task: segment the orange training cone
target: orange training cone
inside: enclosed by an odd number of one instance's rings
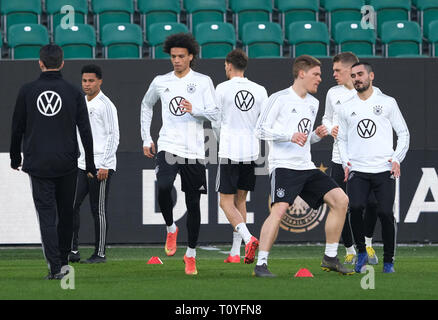
[[[155,256],[151,257],[147,263],[148,264],[163,264],[163,263],[159,257],[153,257]]]

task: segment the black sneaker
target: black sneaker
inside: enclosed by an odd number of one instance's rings
[[[253,272],[253,276],[260,277],[277,277],[268,270],[267,265],[265,262],[264,264],[260,265],[256,265]]]
[[[80,263],[87,264],[104,263],[106,262],[106,257],[102,257],[98,255],[93,254],[91,257],[86,260],[81,261]]]
[[[60,280],[68,273],[63,273],[61,272],[54,274],[50,272],[49,272],[47,276],[43,279],[48,280]]]
[[[341,274],[346,275],[351,275],[355,273],[353,269],[349,269],[342,264],[341,263],[337,257],[332,258],[325,255],[324,256],[322,260],[321,265],[322,270],[329,272],[331,271],[335,271]]]
[[[70,252],[68,257],[68,261],[74,263],[80,262],[80,253],[78,250],[76,253],[72,252]]]

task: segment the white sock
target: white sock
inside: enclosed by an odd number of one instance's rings
[[[175,233],[176,231],[176,225],[174,222],[171,226],[167,226],[166,228],[168,233],[170,232],[171,233]]]
[[[356,255],[356,251],[354,247],[355,246],[351,246],[351,247],[346,248],[346,252],[347,256],[348,254],[352,254]]]
[[[186,254],[184,254],[188,257],[196,257],[196,248],[193,249],[189,247],[187,247]]]
[[[257,261],[256,265],[260,265],[259,266],[265,263],[266,265],[268,264],[268,260],[269,252],[267,251],[260,251],[259,249]]]
[[[372,238],[365,237],[366,248],[367,247],[372,247]]]
[[[233,232],[233,242],[232,247],[230,251],[230,255],[233,256],[239,255],[240,257],[240,253],[241,247],[242,239],[241,235],[237,232]]]
[[[245,223],[241,223],[237,225],[235,229],[241,236],[245,243],[246,245],[250,240],[252,235],[251,234],[247,228],[246,224]]]
[[[331,257],[333,258],[337,256],[338,243],[326,243],[325,254],[326,256]]]

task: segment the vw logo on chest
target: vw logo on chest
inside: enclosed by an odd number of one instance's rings
[[[308,135],[310,133],[311,129],[311,124],[312,124],[310,119],[304,118],[299,122],[298,126],[298,130],[300,133],[304,133]]]
[[[357,130],[358,135],[362,138],[366,139],[370,138],[374,136],[376,132],[376,124],[370,119],[363,119],[358,123]]]
[[[176,116],[181,116],[185,114],[187,112],[182,111],[180,106],[185,99],[184,97],[178,96],[172,99],[169,104],[169,109],[172,114]]]
[[[43,92],[38,96],[37,101],[37,105],[39,112],[45,116],[50,117],[54,116],[59,113],[62,107],[62,100],[59,94],[53,91],[48,90]]]

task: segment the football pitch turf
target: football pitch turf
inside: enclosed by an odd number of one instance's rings
[[[198,276],[185,276],[182,259],[186,248],[181,245],[174,257],[167,257],[162,247],[108,247],[107,252],[107,263],[91,265],[74,263],[74,289],[65,290],[61,288],[61,281],[43,281],[47,268],[40,248],[0,248],[0,300],[35,299],[71,299],[92,300],[96,299],[137,300],[234,300],[349,299],[360,300],[373,299],[438,299],[438,246],[398,246],[394,274],[382,274],[382,261],[374,269],[374,289],[362,289],[361,282],[370,284],[369,277],[371,273],[346,276],[333,272],[325,272],[319,267],[325,246],[309,245],[277,245],[272,249],[269,259],[269,269],[278,277],[269,279],[252,277],[252,272],[255,264],[245,265],[242,258],[240,264],[225,264],[226,252],[230,247],[221,245],[197,248],[197,262]],[[302,268],[306,268],[312,272],[314,278],[294,278],[295,273]],[[145,263],[153,256],[158,256],[163,261],[163,265],[153,265]],[[93,248],[87,247],[80,250],[82,259],[89,258]],[[383,247],[379,246],[374,248],[380,260],[382,260]],[[345,249],[341,246],[339,252],[344,254]]]

